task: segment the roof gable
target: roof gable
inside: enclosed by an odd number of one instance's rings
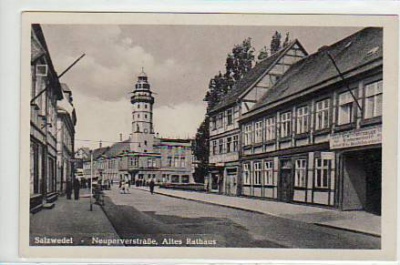
[[[269,91],[257,102],[251,111],[258,109],[267,105],[303,91],[334,78],[338,77],[338,73],[333,64],[327,55],[328,51],[334,59],[340,71],[344,74],[383,57],[382,41],[383,33],[382,28],[366,28],[330,46],[324,47],[317,52],[295,63]]]
[[[258,63],[237,82],[227,94],[223,97],[221,101],[216,104],[209,112],[215,112],[236,102],[240,99],[247,95],[254,86],[277,64],[282,57],[296,45],[306,55],[308,54],[297,39],[292,41],[288,46],[275,53]]]

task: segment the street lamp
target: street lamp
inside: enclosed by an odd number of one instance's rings
[[[91,179],[90,184],[90,211],[94,210],[93,209],[92,202],[92,195],[93,179],[93,152],[91,149],[90,153],[91,159],[91,176],[90,181]]]

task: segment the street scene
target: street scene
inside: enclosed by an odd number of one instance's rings
[[[174,247],[219,248],[381,249],[382,181],[383,48],[383,29],[378,27],[332,27],[171,25],[91,25],[31,24],[30,175],[25,178],[29,182],[30,246]]]

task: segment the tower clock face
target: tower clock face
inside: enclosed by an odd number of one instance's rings
[[[148,130],[146,129],[144,129],[144,133],[148,133]]]

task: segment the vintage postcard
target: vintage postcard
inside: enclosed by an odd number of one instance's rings
[[[22,14],[21,121],[20,232],[20,255],[24,257],[91,258],[269,260],[392,260],[396,258],[397,210],[397,157],[398,20],[396,16],[224,14],[78,13],[45,13],[27,12]]]

